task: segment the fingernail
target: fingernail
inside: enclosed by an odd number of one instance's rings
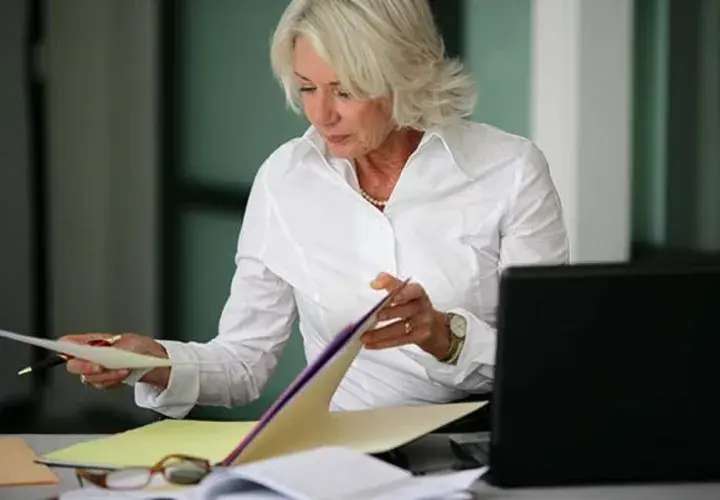
[[[380,286],[383,279],[386,275],[386,273],[382,272],[381,272],[372,280],[371,285],[374,286]]]
[[[120,370],[120,375],[123,377],[127,377],[129,374],[130,373],[128,369],[122,369],[124,370]]]
[[[99,365],[96,364],[92,366],[92,372],[94,373],[98,373],[102,372],[102,367]]]

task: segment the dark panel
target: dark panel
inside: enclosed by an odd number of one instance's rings
[[[181,190],[181,197],[184,204],[184,208],[194,207],[195,208],[208,208],[218,211],[242,213],[246,207],[250,192],[249,187],[244,189],[232,188],[220,186],[213,186],[198,184],[185,184]]]
[[[176,323],[177,314],[173,313],[178,301],[177,291],[179,285],[177,277],[179,234],[180,181],[176,166],[178,165],[179,118],[182,114],[179,108],[180,82],[178,78],[177,55],[181,41],[180,30],[182,2],[171,0],[162,0],[159,5],[159,36],[158,47],[160,56],[158,81],[159,166],[158,198],[160,202],[160,217],[158,263],[159,275],[159,296],[160,311],[158,338],[172,338],[172,332],[177,330]]]
[[[463,0],[430,0],[430,6],[439,29],[444,39],[446,47],[446,53],[451,57],[462,57],[462,42],[463,38],[462,27],[462,12]]]
[[[667,202],[667,243],[669,247],[695,248],[697,240],[696,207],[698,171],[698,112],[700,24],[701,0],[670,1],[670,37],[669,96],[667,138],[668,155]]]

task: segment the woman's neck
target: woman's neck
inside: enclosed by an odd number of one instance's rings
[[[412,129],[405,129],[393,132],[389,135],[381,146],[377,149],[361,157],[355,158],[355,165],[358,170],[358,174],[363,173],[375,177],[385,177],[397,179],[409,158],[418,146],[422,137],[423,133],[420,131]]]
[[[388,137],[381,147],[367,155],[355,159],[355,168],[358,181],[364,196],[370,196],[369,201],[383,212],[385,206],[379,204],[389,199],[409,158],[418,146],[424,133],[416,130],[403,130],[395,132]]]

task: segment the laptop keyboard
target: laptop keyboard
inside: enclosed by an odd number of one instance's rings
[[[416,475],[423,475],[478,468],[489,464],[489,448],[490,444],[489,433],[481,433],[445,434],[430,434],[389,452],[374,455],[375,457],[407,470]]]
[[[456,456],[465,463],[471,464],[475,467],[489,465],[490,455],[490,437],[488,432],[481,433],[450,435],[449,440],[450,446]]]

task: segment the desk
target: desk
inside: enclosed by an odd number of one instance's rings
[[[64,492],[79,488],[73,468],[53,468],[54,473],[61,479],[60,485],[50,486],[12,487],[0,487],[0,500],[45,500],[55,498]],[[15,435],[25,439],[29,446],[39,455],[84,441],[102,437],[98,435],[66,435],[44,434]]]
[[[578,487],[566,488],[542,488],[505,490],[492,487],[483,484],[478,487],[478,499],[485,500],[664,500],[720,500],[720,483],[699,484]],[[6,488],[0,487],[0,499],[5,500],[46,500],[57,496],[63,492],[78,488],[73,469],[56,467],[55,471],[62,480],[61,485],[55,486]],[[91,435],[21,435],[37,453],[41,454],[82,441],[100,437]],[[432,457],[432,451],[437,444],[437,437],[428,435],[428,439],[421,440],[411,445],[413,453],[426,453]]]

